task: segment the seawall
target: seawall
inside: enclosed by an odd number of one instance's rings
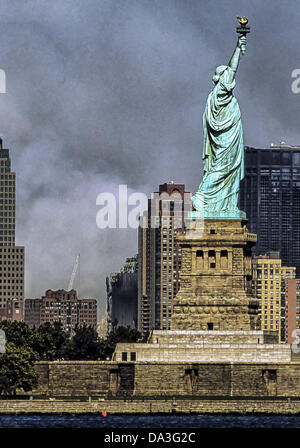
[[[300,400],[280,399],[269,400],[255,399],[244,399],[240,400],[232,399],[207,399],[147,400],[123,400],[85,401],[87,402],[64,400],[57,400],[53,401],[34,399],[32,400],[0,400],[0,414],[96,414],[100,415],[105,410],[108,416],[111,414],[244,414],[274,414],[291,415],[300,414]]]
[[[38,375],[38,387],[30,394],[51,397],[85,397],[90,396],[99,398],[120,397],[160,397],[164,398],[178,396],[208,396],[236,398],[247,397],[289,397],[300,398],[300,362],[257,363],[203,362],[194,363],[182,362],[110,362],[92,361],[58,361],[54,362],[42,362],[35,364]]]

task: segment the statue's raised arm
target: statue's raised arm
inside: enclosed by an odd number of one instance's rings
[[[203,117],[203,129],[204,133],[203,148],[204,176],[198,190],[192,198],[193,205],[196,212],[200,212],[206,218],[245,218],[245,214],[238,209],[238,194],[240,181],[244,176],[244,159],[243,136],[240,109],[237,101],[233,94],[236,81],[235,76],[239,63],[241,55],[245,53],[246,41],[246,33],[251,30],[245,26],[248,22],[246,18],[238,18],[247,22],[239,21],[241,25],[237,30],[239,37],[231,59],[227,65],[218,66],[213,77],[214,87],[207,99],[205,111]]]
[[[237,44],[235,48],[231,58],[228,64],[229,67],[235,72],[237,71],[238,65],[239,63],[242,50],[244,54],[246,47],[246,36],[244,35],[240,35],[238,38]]]

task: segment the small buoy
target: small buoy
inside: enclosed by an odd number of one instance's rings
[[[103,412],[102,410],[102,416],[105,417],[107,416],[107,413],[105,409]]]

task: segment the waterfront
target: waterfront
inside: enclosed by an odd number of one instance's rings
[[[103,417],[100,415],[77,415],[73,414],[69,415],[55,415],[0,415],[0,428],[88,428],[92,429],[103,428],[253,428],[300,428],[300,416],[258,415],[186,415],[166,416],[128,415],[118,416],[114,415]]]

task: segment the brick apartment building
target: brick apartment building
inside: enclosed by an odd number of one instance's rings
[[[64,330],[70,335],[74,335],[74,329],[76,325],[80,326],[84,324],[90,326],[96,330],[97,324],[97,299],[78,299],[76,290],[67,291],[63,290],[52,291],[54,290],[47,290],[44,296],[40,299],[26,299],[25,304],[24,321],[31,327],[37,327],[47,322],[52,324],[55,322],[61,322]]]

